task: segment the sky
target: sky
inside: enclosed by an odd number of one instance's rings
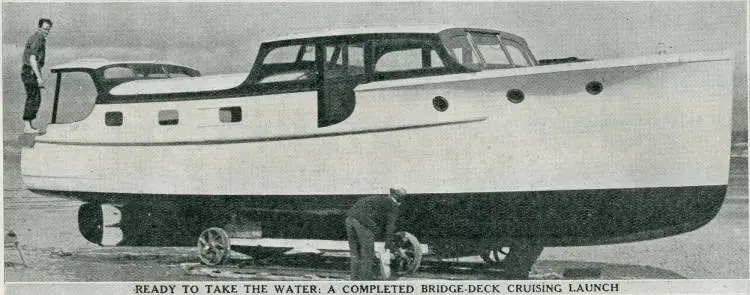
[[[747,9],[744,1],[728,2],[364,2],[302,3],[191,3],[187,2],[143,3],[2,3],[2,76],[4,140],[13,140],[21,130],[21,116],[25,94],[20,79],[21,54],[26,39],[35,32],[37,20],[42,17],[53,19],[54,25],[47,41],[47,65],[61,64],[78,58],[104,58],[112,60],[166,60],[193,67],[205,74],[249,72],[261,41],[275,37],[308,31],[371,26],[442,24],[491,28],[510,32],[524,37],[538,59],[575,56],[585,58],[602,59],[656,54],[661,42],[668,53],[731,50],[735,52],[735,72],[733,130],[747,129]],[[49,115],[52,91],[46,89],[41,113]]]

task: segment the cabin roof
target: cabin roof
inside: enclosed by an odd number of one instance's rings
[[[149,64],[170,65],[182,67],[187,68],[191,68],[182,65],[167,61],[112,61],[104,59],[81,59],[54,66],[49,69],[52,71],[57,71],[69,69],[82,69],[95,70],[104,67],[112,65],[123,64]]]
[[[315,31],[289,35],[264,41],[267,42],[271,42],[288,40],[312,38],[327,37],[352,35],[373,34],[396,33],[407,33],[430,34],[436,34],[446,29],[457,28],[453,26],[441,25],[420,25],[416,26],[378,26],[355,28],[349,28],[321,31]]]
[[[247,78],[249,73],[237,73],[233,74],[222,74],[194,77],[183,77],[168,79],[137,80],[124,83],[114,87],[110,90],[110,94],[115,95],[136,95],[165,94],[187,92],[219,91],[238,86]]]

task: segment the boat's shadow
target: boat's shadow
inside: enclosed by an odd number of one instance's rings
[[[673,271],[651,266],[630,264],[622,264],[598,262],[588,262],[561,260],[540,260],[535,265],[531,275],[532,279],[536,278],[543,279],[562,279],[579,280],[577,279],[628,280],[657,279],[687,279],[687,278]]]

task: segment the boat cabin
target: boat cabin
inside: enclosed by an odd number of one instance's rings
[[[123,83],[139,80],[147,80],[186,77],[197,77],[201,75],[199,71],[192,68],[168,62],[150,61],[110,61],[103,59],[85,59],[54,66],[50,70],[56,77],[56,85],[51,123],[69,123],[84,119],[90,112],[98,96],[108,94],[111,89]],[[65,107],[59,108],[60,102]]]
[[[537,61],[522,37],[500,31],[481,29],[438,27],[421,27],[399,28],[375,28],[335,31],[296,35],[263,42],[253,68],[246,82],[265,93],[319,90],[319,127],[333,125],[346,119],[354,110],[354,89],[357,85],[377,81],[423,77],[501,69],[535,66]]]
[[[146,80],[180,77],[194,77],[199,75],[198,71],[178,65],[163,63],[115,63],[104,61],[81,61],[55,67],[51,71],[62,74],[63,85],[85,83],[65,76],[83,75],[87,79],[94,78],[93,86],[98,94],[95,104],[158,102],[213,99],[317,91],[318,127],[326,127],[343,121],[353,113],[355,106],[355,88],[361,84],[383,81],[535,66],[539,65],[523,38],[506,32],[484,29],[431,26],[418,27],[366,28],[303,34],[280,38],[263,42],[251,71],[241,77],[208,77],[151,81]],[[61,94],[55,97],[68,95],[64,85]]]

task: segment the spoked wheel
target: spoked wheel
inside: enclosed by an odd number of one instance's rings
[[[200,235],[198,241],[199,256],[201,263],[210,266],[220,265],[228,260],[230,253],[230,242],[229,237],[226,231],[220,228],[215,227],[204,230]]]
[[[504,259],[510,251],[510,247],[501,247],[497,249],[488,250],[480,254],[480,256],[487,265],[494,266],[501,266]]]
[[[397,255],[395,264],[392,264],[395,271],[395,274],[400,275],[412,274],[416,272],[420,265],[423,253],[419,242],[415,236],[407,232],[397,232],[395,238],[400,255]]]

